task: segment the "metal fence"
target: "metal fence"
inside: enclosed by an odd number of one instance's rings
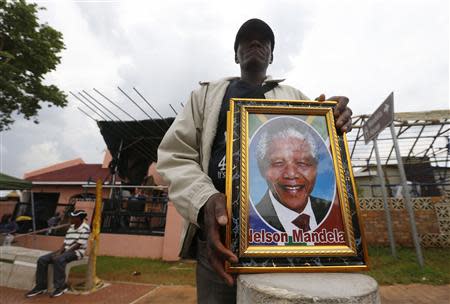
[[[104,199],[103,204],[101,233],[125,234],[142,235],[150,235],[163,236],[165,230],[168,200],[167,196],[164,192],[147,198],[134,197],[126,199]]]

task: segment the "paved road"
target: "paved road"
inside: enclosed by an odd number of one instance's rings
[[[128,283],[117,283],[115,282],[90,295],[84,295],[66,294],[57,298],[51,299],[46,295],[41,295],[31,299],[24,298],[24,291],[5,287],[0,287],[0,303],[5,304],[39,303],[72,304],[89,304],[93,303],[100,304],[180,304],[196,304],[196,295],[195,288],[191,286],[163,286]],[[380,289],[382,304],[450,304],[450,285],[436,286],[416,284],[408,285],[381,286]]]

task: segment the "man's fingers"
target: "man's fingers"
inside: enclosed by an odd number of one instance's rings
[[[345,105],[349,102],[349,98],[348,98],[345,96],[333,96],[329,98],[328,97],[327,101],[335,101],[339,103],[342,102],[346,102]]]
[[[234,285],[234,280],[233,276],[229,274],[225,271],[223,261],[219,259],[216,257],[212,256],[210,259],[210,264],[212,267],[221,278],[223,278],[227,285],[232,286]]]
[[[349,101],[349,100],[347,97],[343,96],[334,96],[329,98],[326,100],[334,101],[338,102],[334,110],[334,115],[336,118],[340,116],[346,108]]]
[[[336,126],[338,133],[342,133],[349,132],[352,128],[351,124],[352,124],[351,116],[353,115],[352,110],[348,107],[347,106],[349,102],[349,98],[348,98],[344,96],[333,96],[329,98],[326,100],[331,101],[336,101],[337,103],[336,107],[334,108],[333,113],[336,122]]]
[[[336,122],[336,127],[340,128],[342,127],[350,121],[351,124],[351,118],[352,112],[351,110],[347,108],[339,117]]]
[[[226,260],[232,263],[237,263],[238,259],[231,250],[227,249],[222,242],[221,237],[221,228],[226,225],[228,221],[225,195],[220,193],[216,193],[209,198],[205,206],[204,215],[206,237],[208,254],[208,258],[213,269],[217,272],[219,276],[223,278],[226,283],[231,286],[234,284],[234,280],[232,276],[225,272],[224,265]]]
[[[238,259],[234,253],[223,245],[220,233],[219,226],[215,226],[217,227],[210,227],[208,231],[208,235],[207,244],[209,248],[214,254],[215,255],[219,257],[223,260],[227,260],[231,263],[237,263]]]
[[[352,122],[350,119],[341,129],[343,134],[344,132],[346,133],[351,131],[352,129]]]
[[[226,260],[230,262],[231,263],[237,263],[238,259],[234,253],[223,245],[219,238],[211,236],[211,239],[209,243],[208,241],[208,245],[215,254],[215,255],[219,256],[222,260]]]
[[[321,94],[319,97],[315,98],[316,101],[321,101],[319,102],[325,101],[325,94]]]
[[[347,108],[347,104],[349,103],[349,99],[346,97],[340,97],[336,106],[335,111],[335,117],[337,117],[343,113]]]
[[[221,198],[216,200],[214,207],[215,218],[216,218],[218,224],[222,226],[226,225],[228,221],[225,198],[223,195]]]
[[[227,285],[232,286],[234,285],[234,279],[230,274],[226,273],[224,265],[224,261],[223,256],[221,253],[221,251],[217,251],[216,248],[211,248],[218,245],[216,244],[212,244],[208,242],[208,258],[209,262],[212,267],[221,278],[223,278]]]

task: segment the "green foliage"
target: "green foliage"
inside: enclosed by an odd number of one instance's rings
[[[450,283],[450,250],[447,248],[422,248],[423,252],[425,264],[423,269],[418,265],[414,248],[407,248],[397,247],[397,252],[398,258],[394,259],[391,255],[389,247],[370,247],[369,252],[371,269],[368,274],[375,278],[380,285],[405,284],[419,283],[423,284],[440,285]]]
[[[99,256],[97,259],[97,275],[102,279],[108,281],[124,281],[140,283],[171,285],[195,285],[195,264],[190,262],[166,262],[159,260],[140,258],[110,257],[112,256]],[[87,271],[87,265],[74,267],[71,273],[71,277],[78,278],[84,278]],[[135,276],[136,272],[140,274]]]
[[[0,0],[0,131],[9,129],[14,120],[12,113],[22,114],[27,119],[33,118],[37,124],[36,116],[42,102],[46,102],[49,107],[53,105],[63,107],[67,105],[67,96],[55,86],[43,84],[44,75],[54,70],[62,58],[58,55],[64,47],[61,33],[46,24],[40,24],[36,14],[39,8],[36,4],[27,4],[25,0],[13,1]]]

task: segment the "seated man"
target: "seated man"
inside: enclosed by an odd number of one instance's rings
[[[36,284],[34,288],[26,294],[26,297],[32,297],[43,293],[47,291],[47,283],[48,265],[53,263],[54,273],[54,290],[50,296],[53,297],[58,297],[68,290],[65,280],[66,276],[65,271],[66,264],[74,260],[82,259],[85,253],[90,232],[90,227],[84,220],[87,214],[84,210],[76,210],[70,213],[70,221],[71,225],[67,231],[63,244],[60,249],[40,257],[37,262],[36,279]]]

